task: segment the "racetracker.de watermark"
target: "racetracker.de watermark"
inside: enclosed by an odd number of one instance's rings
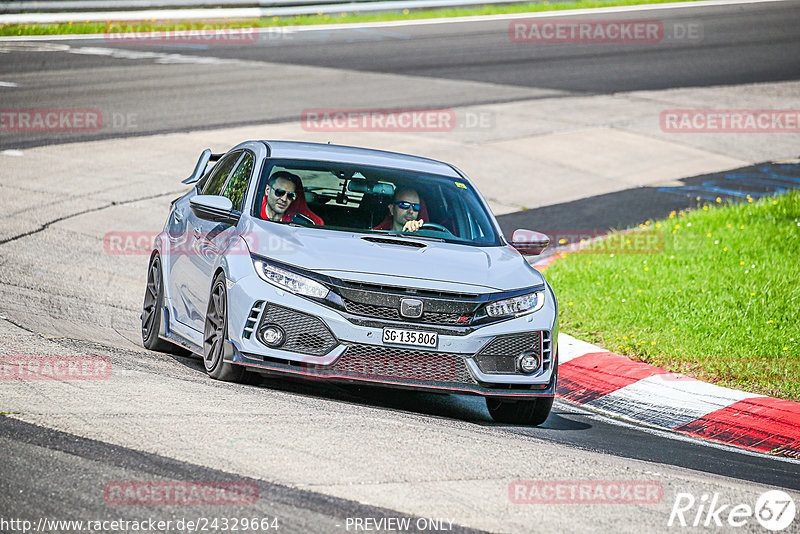
[[[257,502],[259,495],[259,489],[257,483],[240,481],[227,482],[209,481],[111,481],[104,486],[103,494],[105,503],[115,505],[186,505],[190,506],[203,505],[251,505]]]
[[[451,132],[455,130],[486,130],[495,128],[496,118],[493,112],[473,110],[437,109],[401,109],[397,108],[375,109],[355,109],[351,108],[323,109],[304,109],[301,115],[301,126],[304,130],[314,132]]]
[[[17,109],[3,108],[0,112],[0,133],[74,133],[79,132],[88,133],[103,130],[130,130],[138,127],[138,113],[113,111],[105,113],[96,108],[21,108]]]
[[[550,238],[550,243],[546,252],[558,251],[571,253],[622,254],[653,254],[662,253],[664,246],[664,239],[661,231],[654,228],[611,233],[597,230],[543,230],[542,232]]]
[[[454,130],[456,126],[456,119],[455,112],[451,109],[307,109],[301,113],[301,127],[307,131],[369,132],[386,131],[425,132],[448,132]]]
[[[36,132],[96,132],[103,128],[103,116],[99,109],[69,108],[26,108],[24,109],[0,109],[0,133]]]
[[[661,502],[663,498],[663,488],[661,483],[656,481],[630,480],[518,480],[510,483],[508,490],[509,500],[516,504],[656,504]]]
[[[518,19],[510,22],[508,31],[510,41],[518,43],[556,44],[568,44],[572,43],[595,44],[620,43],[637,44],[660,43],[666,41],[700,41],[703,37],[703,25],[699,22],[664,22],[660,20],[616,20],[594,19]]]
[[[169,44],[221,46],[238,46],[257,43],[265,35],[285,35],[284,31],[268,32],[259,31],[255,28],[231,28],[224,25],[205,25],[193,28],[186,25],[177,24],[158,31],[138,32],[131,26],[127,27],[123,26],[117,31],[104,33],[104,42],[118,45],[151,44],[156,45]]]
[[[670,133],[800,133],[800,109],[790,110],[759,110],[737,109],[720,110],[704,109],[673,109],[660,112],[660,127],[662,131]]]
[[[229,255],[250,255],[251,251],[270,252],[284,252],[295,250],[296,246],[289,241],[274,235],[261,235],[254,233],[246,233],[229,236],[197,235],[193,232],[172,232],[168,233],[139,231],[109,231],[103,237],[103,248],[105,253],[109,255],[149,255],[153,250],[156,239],[163,238],[161,252],[175,256],[190,255],[204,255],[208,253],[208,242],[217,240],[216,245]]]
[[[15,354],[0,357],[0,380],[104,380],[110,377],[112,368],[110,358],[101,356],[58,356],[48,357]]]

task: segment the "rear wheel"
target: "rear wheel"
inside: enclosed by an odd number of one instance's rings
[[[144,347],[150,350],[165,352],[171,352],[174,348],[173,344],[160,338],[159,334],[163,309],[163,279],[159,254],[155,254],[151,260],[148,271],[147,282],[141,318],[142,324],[142,337]]]
[[[510,401],[487,397],[486,402],[489,413],[496,422],[522,425],[537,426],[545,422],[548,417],[552,407],[554,399],[553,397],[543,397],[530,400]]]
[[[204,337],[204,365],[208,375],[215,379],[226,381],[243,381],[245,370],[242,366],[224,362],[224,348],[227,337],[227,296],[226,279],[224,273],[219,273],[214,279],[212,286],[205,322]]]

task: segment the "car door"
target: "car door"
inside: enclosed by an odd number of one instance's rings
[[[170,223],[172,230],[170,240],[171,253],[168,262],[171,300],[174,319],[197,330],[202,331],[211,281],[203,274],[208,271],[207,265],[216,258],[213,241],[209,242],[208,237],[217,223],[203,220],[195,216],[189,205],[190,199],[199,194],[220,194],[234,168],[242,157],[243,150],[226,154],[198,184],[192,191],[177,201],[174,207]]]
[[[197,253],[190,255],[193,280],[197,285],[192,288],[193,310],[200,313],[194,313],[190,316],[194,329],[203,330],[211,285],[215,267],[219,264],[219,256],[229,249],[232,243],[234,247],[238,242],[238,227],[227,223],[219,223],[200,219],[192,213],[189,217],[190,239],[194,239]],[[206,195],[221,195],[230,199],[234,210],[241,214],[246,192],[253,169],[255,158],[251,152],[245,150],[225,180],[213,176],[208,185],[202,192]]]
[[[193,226],[190,237],[195,239],[197,251],[192,257],[200,286],[197,291],[199,298],[197,305],[202,312],[203,318],[201,327],[204,327],[204,317],[210,293],[212,279],[219,255],[228,250],[232,243],[236,245],[238,241],[238,233],[237,226],[226,223],[221,223],[200,219],[192,213],[189,218],[189,224]],[[211,184],[212,188],[205,189],[203,194],[210,195],[214,194],[230,198],[234,210],[241,214],[245,195],[255,160],[253,154],[244,150],[233,171],[228,176],[218,192],[219,183]],[[205,291],[201,290],[205,283]]]

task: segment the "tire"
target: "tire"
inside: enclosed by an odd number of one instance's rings
[[[218,380],[232,382],[242,382],[245,378],[245,370],[242,366],[228,363],[224,361],[224,345],[227,338],[228,308],[226,279],[224,273],[219,273],[214,279],[211,289],[205,323],[203,342],[203,361],[206,371],[210,377]]]
[[[142,324],[142,334],[143,346],[150,350],[162,352],[171,352],[175,349],[173,344],[159,337],[163,306],[163,279],[159,254],[152,256],[148,270],[147,284],[145,293],[141,318]]]
[[[549,415],[554,401],[554,397],[543,397],[531,400],[509,401],[487,397],[486,402],[489,413],[496,422],[510,424],[514,424],[532,426],[537,426],[545,422]]]

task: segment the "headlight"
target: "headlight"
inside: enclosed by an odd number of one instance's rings
[[[544,304],[545,295],[544,291],[537,291],[537,292],[492,303],[486,306],[487,314],[492,317],[512,316],[517,314],[535,312],[542,308]]]
[[[254,260],[254,264],[257,274],[264,280],[282,289],[298,294],[323,299],[327,296],[329,289],[323,285],[311,279],[272,265],[260,260]]]

